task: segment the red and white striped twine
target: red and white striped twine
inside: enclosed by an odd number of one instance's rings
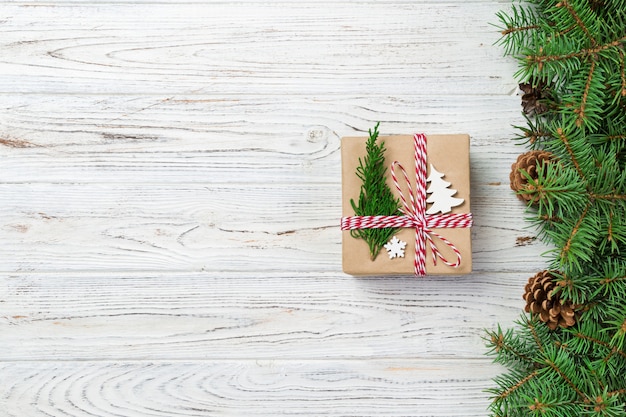
[[[438,258],[447,265],[455,268],[461,265],[461,253],[452,243],[441,235],[431,230],[433,228],[464,228],[471,227],[473,223],[472,214],[468,213],[435,215],[426,215],[426,184],[427,172],[426,163],[427,159],[426,138],[425,134],[414,134],[414,151],[416,182],[415,190],[411,188],[411,184],[406,171],[398,161],[394,161],[391,166],[391,173],[393,181],[402,201],[403,207],[399,210],[405,215],[401,216],[352,216],[342,217],[341,230],[347,230],[377,228],[414,228],[416,242],[414,268],[416,276],[426,276],[426,242],[427,240],[432,252],[433,262],[435,266]],[[456,262],[449,262],[441,253],[434,242],[433,235],[450,247],[457,257]],[[409,190],[409,203],[403,193],[395,172],[396,168],[400,169]]]

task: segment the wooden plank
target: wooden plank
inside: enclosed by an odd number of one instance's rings
[[[464,7],[456,2],[354,2],[286,2],[150,3],[74,3],[6,4],[0,5],[0,15],[5,16],[0,27],[0,92],[83,94],[167,94],[198,93],[232,97],[242,94],[391,94],[418,93],[436,96],[448,94],[500,94],[509,92],[515,84],[501,75],[514,73],[514,64],[491,45],[501,36],[490,23],[496,21],[495,14],[503,5],[495,2],[474,2]]]
[[[4,237],[0,240],[0,271],[107,271],[151,270],[188,271],[287,271],[291,270],[329,272],[341,270],[340,186],[280,183],[251,187],[244,182],[231,185],[172,185],[0,184],[3,203],[0,207],[0,229]],[[473,230],[474,270],[479,273],[490,271],[523,271],[543,265],[538,255],[545,248],[535,242],[520,248],[521,237],[532,235],[522,217],[523,205],[516,200],[506,185],[491,186],[482,184],[471,203],[477,223]]]
[[[152,0],[58,0],[54,1],[46,0],[5,0],[4,3],[16,5],[32,8],[37,7],[44,7],[52,5],[63,5],[77,3],[83,5],[107,5],[126,4],[130,3],[135,4],[168,4],[166,3],[186,5],[192,4],[211,5],[230,4],[233,2],[226,0],[187,0],[176,2],[172,0],[162,0],[160,1]],[[449,3],[458,4],[457,0],[342,0],[341,3],[348,4],[361,4],[365,3],[382,4],[390,4],[397,5],[418,3],[418,4]],[[303,5],[316,6],[326,6],[337,3],[332,0],[280,0],[275,3],[286,4],[295,3]],[[507,0],[468,0],[463,3],[472,6],[476,4],[485,3],[500,4],[504,7],[511,3]],[[258,3],[264,4],[266,0],[241,0],[237,3],[253,4]]]
[[[337,273],[312,273],[294,268],[294,272],[202,273],[80,273],[12,274],[2,280],[0,327],[2,331],[0,350],[3,360],[33,360],[38,361],[131,359],[135,360],[266,359],[315,359],[435,358],[477,359],[485,357],[485,329],[495,329],[498,323],[510,324],[520,316],[523,306],[522,293],[529,274],[515,273],[483,273],[460,277],[430,277],[419,279],[412,277],[356,278]]]
[[[484,356],[484,329],[511,323],[521,313],[523,286],[528,277],[546,266],[538,254],[544,250],[523,221],[523,208],[508,188],[509,167],[522,148],[513,146],[511,124],[522,124],[513,63],[491,44],[500,37],[493,25],[496,11],[509,5],[508,1],[356,0],[227,1],[218,0],[154,1],[7,1],[0,3],[0,358],[0,415],[90,416],[261,415],[484,416],[489,400],[484,390],[501,369]],[[354,278],[340,273],[339,194],[339,137],[364,133],[380,120],[385,134],[425,131],[429,133],[467,132],[472,135],[472,199],[476,225],[473,232],[475,274],[462,277],[425,277]]]
[[[48,96],[13,95],[1,96],[0,137],[0,182],[88,182],[121,183],[136,182],[181,183],[233,182],[233,178],[248,182],[288,181],[294,184],[321,182],[336,184],[340,181],[340,136],[363,135],[379,120],[383,134],[403,134],[419,131],[430,133],[469,133],[472,137],[472,182],[484,183],[507,182],[510,165],[522,150],[510,140],[516,133],[510,124],[523,124],[518,97],[489,97],[453,96],[432,98],[427,96],[309,97],[275,96],[264,98],[249,96],[223,100],[215,96],[184,96],[172,98],[105,96]]]
[[[320,416],[324,415],[395,416],[483,416],[489,403],[485,389],[492,386],[490,378],[498,368],[485,360],[464,362],[462,366],[446,360],[430,361],[417,360],[397,361],[390,360],[368,361],[271,361],[150,362],[115,362],[5,363],[0,366],[0,404],[6,417],[21,417],[26,415],[127,417],[146,416],[244,416],[291,415]]]

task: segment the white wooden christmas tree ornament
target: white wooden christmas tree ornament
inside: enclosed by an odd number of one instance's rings
[[[448,188],[452,183],[442,180],[445,174],[438,172],[432,164],[430,164],[430,173],[426,181],[430,184],[426,192],[431,195],[427,198],[426,202],[432,204],[426,211],[427,216],[439,213],[444,214],[451,212],[452,207],[460,206],[464,201],[464,199],[453,197],[453,195],[457,193],[457,190]]]

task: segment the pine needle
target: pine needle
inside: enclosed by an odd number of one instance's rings
[[[554,248],[546,253],[551,270],[559,270],[556,294],[576,306],[576,323],[570,328],[550,330],[537,313],[522,314],[516,328],[488,333],[488,346],[496,361],[506,366],[507,372],[494,379],[496,386],[488,391],[494,395],[490,409],[494,416],[626,416],[626,206],[626,78],[625,74],[626,24],[626,0],[529,0],[514,5],[510,12],[498,13],[503,36],[499,44],[520,63],[517,75],[520,82],[541,80],[550,82],[550,104],[542,115],[526,115],[527,126],[516,127],[520,132],[517,139],[533,149],[548,151],[554,155],[551,164],[537,167],[537,179],[528,176],[529,191],[538,195],[538,204],[528,208],[541,240]]]
[[[366,144],[366,156],[359,159],[356,175],[362,182],[358,204],[352,198],[350,202],[356,216],[384,215],[389,216],[402,214],[399,212],[400,204],[399,199],[395,198],[386,182],[385,147],[383,141],[378,142],[378,131],[379,123],[377,123],[373,131],[369,129],[369,137]],[[382,228],[378,229],[360,229],[351,231],[351,235],[355,238],[365,239],[369,247],[371,261],[375,260],[383,247],[391,238],[397,230],[392,228]]]

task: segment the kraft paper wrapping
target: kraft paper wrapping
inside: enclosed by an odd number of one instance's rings
[[[444,173],[444,180],[451,183],[449,188],[458,190],[454,197],[465,199],[463,204],[452,208],[452,213],[470,213],[470,186],[469,135],[463,134],[453,135],[427,135],[428,174],[431,162],[437,171]],[[401,228],[394,236],[407,243],[404,258],[390,259],[384,247],[375,260],[371,262],[368,246],[364,240],[353,238],[348,231],[342,231],[343,272],[353,275],[405,275],[414,273],[415,245],[415,228]],[[355,216],[350,200],[358,201],[362,182],[356,175],[359,158],[365,157],[367,137],[343,137],[341,143],[342,171],[342,216]],[[456,268],[450,267],[439,260],[433,265],[431,249],[427,243],[426,266],[427,275],[457,275],[470,273],[472,269],[471,236],[471,228],[438,228],[433,230],[452,242],[462,255],[461,265]],[[415,186],[415,175],[414,144],[412,135],[394,135],[392,136],[380,136],[378,140],[385,143],[385,163],[387,167],[387,182],[396,197],[400,198],[391,177],[391,162],[398,160],[407,171],[413,190]],[[456,255],[446,244],[435,237],[436,246],[449,262],[456,262]],[[402,189],[408,202],[408,191],[404,185]],[[402,173],[396,171],[400,178]]]

